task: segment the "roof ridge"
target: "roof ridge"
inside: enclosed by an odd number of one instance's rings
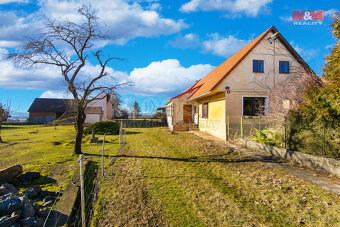
[[[227,75],[248,55],[269,32],[274,29],[277,30],[273,25],[260,35],[254,39],[218,66],[199,81],[195,86],[195,87],[200,85],[201,89],[196,90],[191,96],[190,99],[196,98],[196,97],[200,96],[205,93],[210,92],[216,88],[220,82],[224,80]],[[217,81],[214,79],[218,79]]]

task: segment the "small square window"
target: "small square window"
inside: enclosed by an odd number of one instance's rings
[[[257,72],[262,73],[264,72],[264,61],[262,60],[253,60],[253,72]]]
[[[279,61],[279,73],[289,74],[290,72],[289,61]]]

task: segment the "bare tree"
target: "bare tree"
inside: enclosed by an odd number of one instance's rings
[[[140,107],[137,101],[135,101],[133,105],[133,112],[134,118],[137,118],[137,120],[141,111]]]
[[[112,94],[111,97],[112,107],[112,111],[113,119],[116,119],[120,117],[121,113],[122,109],[121,111],[121,105],[122,105],[120,97],[118,94]]]
[[[68,88],[74,99],[76,115],[74,125],[76,132],[76,138],[74,150],[75,154],[81,154],[81,144],[83,137],[84,122],[86,117],[85,112],[88,103],[99,98],[95,96],[100,92],[105,92],[110,95],[116,88],[123,84],[114,84],[102,83],[103,79],[110,76],[106,71],[107,64],[113,60],[123,60],[116,57],[104,58],[101,50],[93,52],[96,42],[108,39],[99,29],[98,18],[94,9],[89,5],[84,5],[77,10],[82,20],[78,23],[67,20],[46,19],[42,32],[38,39],[30,39],[23,47],[21,52],[10,55],[10,56],[18,66],[24,67],[30,69],[40,65],[51,65],[60,68],[62,78],[66,81]],[[97,63],[100,67],[98,74],[89,76],[81,73],[81,71],[88,62],[89,55],[93,55]]]
[[[10,112],[10,105],[8,104],[4,104],[0,103],[0,142],[3,143],[3,141],[1,135],[1,131],[3,122],[7,121],[7,120],[10,115],[9,116]]]
[[[271,120],[280,125],[282,125],[283,121],[290,111],[298,109],[305,99],[304,96],[306,91],[311,84],[316,84],[320,86],[320,80],[313,75],[307,72],[298,72],[300,73],[293,74],[286,80],[282,81],[278,83],[275,89],[271,91],[269,99],[270,99],[269,108],[269,113]]]

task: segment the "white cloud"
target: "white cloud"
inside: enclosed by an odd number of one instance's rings
[[[162,6],[158,3],[153,3],[149,6],[144,7],[137,2],[126,0],[100,0],[94,5],[101,23],[103,32],[109,36],[110,41],[100,44],[104,46],[110,43],[120,44],[124,44],[129,40],[138,37],[155,37],[175,33],[187,27],[187,24],[182,20],[176,20],[169,18],[164,18],[158,11]],[[81,18],[75,11],[83,4],[92,2],[88,0],[67,1],[61,0],[41,0],[39,3],[40,9],[29,15],[22,15],[22,12],[12,11],[0,12],[0,43],[2,47],[10,47],[17,46],[17,42],[21,42],[28,36],[36,36],[42,24],[42,15],[52,18],[59,19],[68,19],[72,21],[77,21]]]
[[[142,95],[146,96],[159,95],[164,95],[175,94],[184,90],[195,82],[203,77],[213,69],[214,67],[208,64],[201,64],[193,65],[189,67],[183,67],[177,59],[170,59],[166,60],[153,62],[144,68],[135,68],[130,74],[129,80],[133,82],[136,85],[134,87],[127,90],[133,90],[133,93]]]
[[[160,35],[165,35],[175,33],[188,26],[181,20],[175,20],[163,17],[156,11],[160,9],[161,5],[158,3],[151,4],[150,7],[143,7],[137,2],[125,0],[103,0],[96,2],[95,7],[98,11],[98,16],[104,24],[104,29],[109,36],[112,42],[118,44],[124,44],[130,39],[137,37],[156,37]],[[92,2],[88,0],[71,1],[55,0],[49,0],[47,1],[40,1],[41,8],[40,11],[48,16],[55,18],[68,18],[71,20],[78,20],[79,18],[75,9],[81,6],[81,4]]]
[[[302,48],[293,41],[290,42],[290,43],[293,47],[301,56],[304,60],[309,60],[311,59],[318,54],[319,50],[320,49],[304,49]]]
[[[30,1],[28,0],[0,0],[0,6],[1,4],[16,3],[27,3]]]
[[[56,98],[65,99],[69,99],[73,98],[71,94],[66,91],[53,91],[47,90],[49,91],[45,91],[40,97],[41,98]]]
[[[283,21],[288,22],[292,22],[293,20],[292,16],[282,16],[279,18]]]
[[[218,11],[227,12],[228,17],[234,16],[237,14],[243,13],[251,17],[255,17],[263,10],[267,10],[268,4],[272,2],[272,0],[191,0],[191,1],[181,6],[180,11],[187,13],[191,12],[200,11]]]
[[[199,47],[201,43],[200,44],[200,40],[198,36],[199,35],[197,35],[193,33],[189,33],[183,36],[179,36],[174,39],[176,40],[170,41],[169,40],[169,44],[174,47],[181,48],[195,48]]]
[[[228,58],[229,57],[235,53],[243,47],[249,42],[249,40],[245,40],[239,39],[231,35],[224,37],[216,33],[215,33],[211,35],[211,39],[203,42],[203,51],[212,53],[213,54],[219,56]]]
[[[329,44],[325,46],[325,49],[329,50],[332,49],[337,45],[335,44]]]
[[[100,84],[115,84],[127,82],[132,82],[134,86],[127,86],[120,88],[119,92],[123,94],[134,94],[146,96],[163,95],[174,95],[181,92],[215,68],[208,64],[199,64],[186,67],[182,66],[178,60],[174,59],[165,60],[153,62],[143,68],[136,68],[130,73],[115,70],[109,67],[106,69],[110,76],[104,80],[100,80]],[[10,89],[25,89],[46,90],[41,97],[67,97],[66,92],[67,88],[58,68],[47,66],[41,67],[34,71],[26,71],[21,69],[15,68],[12,62],[2,60],[8,52],[6,49],[0,48],[0,67],[2,70],[0,74],[0,87]],[[100,68],[99,66],[89,65],[85,66],[78,77],[85,79],[93,77]]]
[[[34,36],[37,32],[37,27],[40,23],[36,21],[38,17],[34,18],[29,15],[23,15],[19,16],[13,11],[0,11],[0,47],[13,47],[17,46],[24,40],[26,36]]]
[[[330,9],[326,11],[324,11],[324,17],[332,17],[335,13],[339,12],[337,9],[333,8],[331,9]]]

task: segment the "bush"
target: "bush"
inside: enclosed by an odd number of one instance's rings
[[[105,133],[108,135],[118,135],[120,126],[119,125],[117,122],[109,121],[100,121],[102,122],[97,122],[84,129],[84,134],[91,134],[93,130],[94,131],[96,135],[97,134],[103,135]]]

